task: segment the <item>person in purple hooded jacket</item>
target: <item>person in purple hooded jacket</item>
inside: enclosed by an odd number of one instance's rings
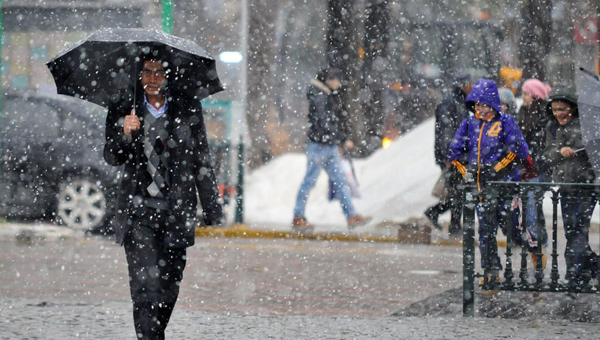
[[[488,181],[514,181],[520,179],[519,172],[515,169],[519,158],[525,165],[527,170],[524,174],[524,179],[536,175],[528,148],[520,129],[514,117],[502,112],[497,86],[494,81],[486,79],[480,79],[474,85],[466,100],[467,105],[474,115],[464,119],[459,127],[449,148],[447,159],[462,175],[465,180],[475,184],[481,193]],[[500,260],[497,254],[497,244],[495,240],[498,224],[505,223],[507,210],[510,205],[510,201],[498,200],[498,206],[487,201],[482,195],[476,209],[479,221],[479,246],[482,257],[482,268],[501,268]],[[493,241],[489,243],[489,259],[495,259],[495,263],[489,264],[484,255],[488,242],[487,238],[488,232]],[[497,209],[495,216],[483,213],[488,209]],[[460,159],[467,159],[467,164],[461,164]]]

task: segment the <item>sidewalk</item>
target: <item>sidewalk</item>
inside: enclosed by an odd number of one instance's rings
[[[182,284],[180,298],[167,332],[167,339],[313,339],[460,339],[483,333],[490,339],[529,339],[533,338],[596,339],[598,325],[526,317],[521,319],[462,318],[460,302],[451,304],[441,313],[436,298],[461,287],[462,279],[462,249],[457,247],[371,242],[310,241],[298,239],[223,237],[197,237],[197,244],[188,250],[188,263]],[[0,339],[134,339],[131,317],[126,263],[122,248],[105,238],[84,238],[82,233],[65,234],[50,241],[35,237],[16,242],[14,237],[0,240]],[[437,302],[428,308],[431,316],[392,316],[395,312],[418,304],[426,305],[428,300]],[[5,223],[0,226],[0,235],[19,228]],[[39,225],[22,229],[39,231],[49,226]],[[250,235],[254,229],[238,227],[238,231]]]
[[[222,313],[188,310],[181,310],[176,307],[166,332],[166,339],[256,340],[271,339],[322,339],[326,340],[367,339],[389,340],[404,339],[456,340],[485,335],[485,339],[559,339],[563,340],[578,339],[597,339],[598,325],[592,324],[555,321],[464,318],[412,317],[362,318],[297,315],[268,315],[241,313]],[[33,301],[12,301],[0,298],[0,339],[58,340],[75,338],[113,340],[134,339],[131,317],[131,307],[126,303],[106,303],[94,305],[53,305],[39,306]]]

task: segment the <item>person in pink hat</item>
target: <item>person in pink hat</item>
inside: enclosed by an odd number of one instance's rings
[[[542,155],[545,148],[545,128],[549,121],[552,117],[552,113],[548,111],[548,98],[550,90],[549,86],[537,79],[533,78],[525,81],[522,86],[522,95],[523,103],[517,114],[517,120],[526,141],[529,147],[530,153],[539,175],[538,177],[530,179],[529,182],[546,182],[550,181],[550,174],[547,168],[545,169]],[[543,192],[532,191],[527,194],[529,198],[522,204],[526,205],[525,210],[525,216],[523,216],[523,226],[525,227],[527,239],[523,241],[523,246],[527,247],[531,253],[534,266],[537,264],[537,254],[543,254],[543,249],[547,243],[547,235],[542,205]],[[546,262],[545,255],[542,255],[542,266],[545,267]]]

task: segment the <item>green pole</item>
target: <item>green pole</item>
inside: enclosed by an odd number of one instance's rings
[[[173,27],[172,20],[173,8],[173,4],[172,0],[163,0],[162,5],[162,27],[164,32],[170,34],[172,34],[172,25]]]
[[[238,147],[238,174],[236,190],[237,195],[236,200],[236,207],[234,220],[236,224],[240,224],[244,223],[244,160],[244,146],[243,139],[244,138],[240,137],[240,141]]]
[[[0,77],[2,76],[2,72],[3,66],[2,59],[3,39],[3,7],[2,9],[3,4],[3,0],[0,0]],[[0,111],[2,107],[2,96],[1,81],[0,83]]]
[[[3,23],[2,19],[3,11],[3,2],[4,1],[0,0],[0,129],[2,126],[2,84],[1,80],[3,65],[2,60],[3,38]],[[2,144],[1,142],[2,138],[2,134],[0,132],[0,184],[3,175],[2,170],[2,153],[3,155],[2,148]]]

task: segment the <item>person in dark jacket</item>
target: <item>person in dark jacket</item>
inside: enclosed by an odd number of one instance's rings
[[[340,76],[340,71],[336,69],[324,69],[319,72],[316,79],[311,80],[307,96],[309,103],[309,130],[308,134],[309,142],[307,149],[307,171],[297,195],[292,224],[292,230],[304,233],[311,232],[315,228],[305,219],[305,210],[310,191],[316,183],[321,169],[324,169],[333,183],[336,194],[339,199],[343,212],[346,217],[348,226],[352,228],[368,223],[370,218],[357,214],[351,200],[351,196],[346,181],[345,175],[341,167],[341,157],[338,148],[342,143],[347,149],[352,149],[354,145],[347,137],[349,128],[347,116],[343,112],[341,103],[337,90],[341,87]]]
[[[474,182],[481,193],[488,181],[501,181],[518,180],[518,176],[514,170],[517,158],[527,163],[528,172],[533,172],[533,164],[526,144],[514,117],[502,112],[497,86],[494,81],[486,79],[480,79],[474,85],[466,100],[468,106],[474,109],[475,115],[463,120],[457,131],[449,148],[447,160],[453,164],[467,182]],[[507,212],[510,203],[499,199],[497,207],[483,195],[477,205],[477,213],[479,221],[479,246],[482,257],[482,268],[501,268],[500,260],[497,254],[497,245],[495,241],[498,224],[506,220]],[[462,164],[461,160],[466,157],[467,164]],[[498,212],[494,214],[485,213],[489,210]]]
[[[465,103],[465,99],[472,86],[470,74],[464,73],[457,76],[453,85],[450,90],[436,108],[435,113],[435,148],[434,148],[436,164],[440,167],[445,178],[445,186],[448,193],[446,197],[440,199],[439,203],[428,208],[424,214],[437,229],[442,229],[438,222],[439,216],[445,212],[451,209],[451,219],[449,229],[449,234],[455,236],[460,236],[461,231],[462,201],[462,193],[459,186],[462,182],[460,174],[455,171],[449,171],[451,165],[446,160],[447,152],[450,144],[459,126],[464,119],[470,116]]]
[[[550,97],[550,106],[555,119],[547,125],[546,134],[546,147],[544,153],[545,160],[552,171],[552,180],[557,183],[594,183],[596,177],[583,145],[577,102],[577,96],[575,91],[572,87],[564,86],[556,86],[552,91]],[[584,270],[590,270],[595,277],[598,268],[599,257],[591,249],[589,243],[589,234],[590,222],[597,199],[596,193],[592,190],[580,189],[572,189],[565,187],[560,190],[560,201],[566,240],[565,259],[567,267],[567,277],[573,286],[577,286]]]
[[[550,182],[550,174],[546,166],[543,158],[543,154],[545,147],[545,129],[551,118],[551,113],[548,109],[548,86],[537,79],[533,78],[525,81],[522,86],[522,92],[523,104],[519,110],[517,115],[517,119],[522,132],[529,147],[530,153],[537,170],[538,176],[529,180],[529,182]],[[524,224],[527,237],[526,245],[530,251],[535,265],[538,252],[542,252],[542,267],[546,266],[546,257],[542,251],[547,242],[547,235],[542,201],[544,192],[540,190],[529,190],[527,194],[526,202],[524,202],[525,208]]]
[[[128,264],[135,330],[139,339],[164,339],[164,333],[178,297],[179,288],[186,262],[186,248],[194,244],[197,206],[197,193],[201,200],[205,224],[220,224],[223,218],[216,179],[211,163],[200,101],[191,101],[174,94],[167,94],[169,68],[158,58],[144,60],[136,97],[133,101],[130,95],[112,97],[106,121],[106,142],[104,148],[104,158],[112,166],[125,166],[118,191],[114,225],[116,232],[116,241],[124,247]]]

